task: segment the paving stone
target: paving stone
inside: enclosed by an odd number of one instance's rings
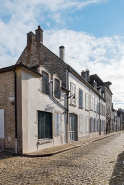
[[[45,158],[38,157],[34,158],[19,156],[14,156],[9,153],[5,152],[0,152],[0,185],[6,185],[17,184],[24,185],[28,184],[39,185],[64,185],[62,184],[69,185],[98,185],[122,185],[124,182],[124,163],[123,165],[124,157],[124,133],[119,133],[121,134],[114,135],[105,139],[94,142],[88,146],[77,148],[49,157],[43,157]]]

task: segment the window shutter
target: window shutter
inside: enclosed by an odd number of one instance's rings
[[[88,132],[88,117],[85,117],[85,125],[86,123],[85,128],[86,132]]]
[[[99,132],[99,119],[97,119],[97,132]]]
[[[92,133],[92,118],[90,116],[90,128],[89,126],[90,130],[90,133]]]
[[[55,135],[59,135],[60,133],[60,114],[56,113],[55,114]]]
[[[95,117],[95,130],[97,133],[97,121]]]
[[[83,116],[81,115],[79,115],[79,122],[80,128],[80,132],[83,132]]]
[[[94,111],[96,111],[95,99],[95,96],[94,99]]]
[[[83,99],[82,97],[83,93],[83,92],[80,88],[79,90],[79,107],[83,108],[81,107],[83,107],[82,103],[83,105],[83,100],[82,102]]]
[[[92,109],[92,95],[88,96],[90,97],[90,109]]]
[[[94,126],[93,117],[92,120],[92,132],[94,132]]]
[[[0,109],[0,138],[4,138],[4,109]]]

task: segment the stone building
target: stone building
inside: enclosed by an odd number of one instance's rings
[[[102,97],[104,97],[106,101],[106,112],[105,110],[106,116],[106,133],[108,133],[112,132],[112,123],[113,125],[112,120],[113,122],[112,115],[112,95],[113,95],[110,89],[110,85],[112,85],[112,83],[108,81],[109,82],[104,82],[99,78],[97,74],[93,74],[95,75],[90,75],[90,79],[89,83],[92,84],[94,83],[94,80],[97,84],[97,88]]]
[[[109,87],[106,82],[102,87],[96,79],[92,81],[92,75],[89,74],[89,70],[83,71],[80,76],[72,67],[65,63],[64,58],[65,55],[64,50],[65,50],[64,46],[59,47],[60,53],[60,57],[57,56],[46,47],[43,44],[43,31],[39,25],[35,34],[30,31],[27,35],[27,45],[18,60],[16,65],[1,69],[0,70],[0,143],[1,149],[23,154],[54,146],[64,144],[73,141],[84,139],[84,138],[97,136],[105,133],[106,129],[106,103],[107,91],[110,92]]]
[[[62,81],[58,75],[52,74],[43,66],[38,66],[38,72],[22,64],[19,64],[5,68],[0,69],[0,144],[1,150],[6,150],[15,153],[19,153],[23,154],[54,146],[59,145],[66,143],[66,116],[65,98],[64,91],[60,88]],[[56,88],[60,89],[56,92]]]
[[[72,67],[65,63],[64,59],[65,57],[65,52],[64,54],[65,49],[63,45],[59,47],[60,55],[59,57],[57,56],[47,48],[43,45],[43,30],[42,30],[39,25],[38,28],[35,32],[35,34],[31,32],[30,31],[27,35],[27,45],[17,62],[17,64],[22,63],[36,70],[39,65],[43,65],[49,70],[51,74],[55,73],[59,75],[62,80],[62,88],[68,90],[64,93],[66,93],[67,105],[68,112],[66,113],[68,114],[67,119],[67,142],[74,140],[78,140],[81,138],[85,137],[89,137],[92,135],[98,134],[105,133],[106,125],[106,121],[105,112],[106,106],[104,97],[98,92],[96,88],[89,84],[89,83],[85,78],[85,76],[80,76]],[[80,100],[82,105],[80,108],[79,101],[79,96],[80,96],[82,100]],[[87,124],[87,132],[88,134],[86,134],[86,122]],[[75,98],[70,97],[74,94]],[[71,131],[71,130],[73,126],[73,131]],[[87,98],[87,104],[86,102],[86,97]],[[90,130],[90,134],[89,135],[89,130]],[[94,133],[95,131],[95,134],[91,134]]]

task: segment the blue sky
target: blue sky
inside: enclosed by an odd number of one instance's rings
[[[113,93],[114,108],[124,107],[124,90],[122,84],[123,84],[124,74],[123,70],[124,66],[124,13],[123,9],[124,5],[124,0],[51,0],[24,0],[0,0],[0,68],[15,64],[26,45],[26,36],[29,31],[33,31],[33,33],[39,24],[44,31],[43,41],[45,45],[57,55],[59,55],[59,45],[65,45],[65,58],[66,62],[76,69],[79,74],[84,69],[89,69],[91,74],[98,74],[103,81],[111,81],[112,83],[111,89]]]

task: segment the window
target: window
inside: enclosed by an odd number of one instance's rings
[[[52,113],[45,112],[39,111],[38,112],[38,139],[52,139]]]
[[[102,106],[102,115],[104,115],[103,103]]]
[[[93,110],[94,106],[93,96],[91,94],[90,96],[90,109]]]
[[[94,124],[92,116],[90,119],[90,133],[94,132]]]
[[[56,113],[55,114],[55,135],[60,135],[60,114]]]
[[[85,109],[89,110],[89,107],[88,102],[89,104],[88,99],[88,94],[85,94]]]
[[[79,124],[80,132],[83,132],[83,115],[79,115]]]
[[[97,101],[97,113],[99,113],[99,101]]]
[[[60,99],[60,81],[56,79],[55,80],[55,89],[54,93],[56,98]]]
[[[90,109],[92,109],[92,95],[90,95]]]
[[[97,132],[99,132],[99,119],[97,119]]]
[[[72,105],[76,105],[76,99],[72,96],[75,95],[76,97],[76,88],[75,84],[71,83],[71,96],[70,100]]]
[[[83,108],[83,90],[81,89],[79,89],[79,107],[82,108]]]
[[[93,109],[94,104],[93,101],[93,95],[92,97],[92,111]]]
[[[94,111],[96,111],[96,100],[94,96]]]
[[[49,95],[49,77],[47,73],[43,71],[42,74],[43,75],[42,80],[42,92],[48,95]]]
[[[89,121],[88,117],[85,117],[85,130],[87,134],[89,131]]]
[[[100,114],[102,114],[102,103],[100,101]]]

